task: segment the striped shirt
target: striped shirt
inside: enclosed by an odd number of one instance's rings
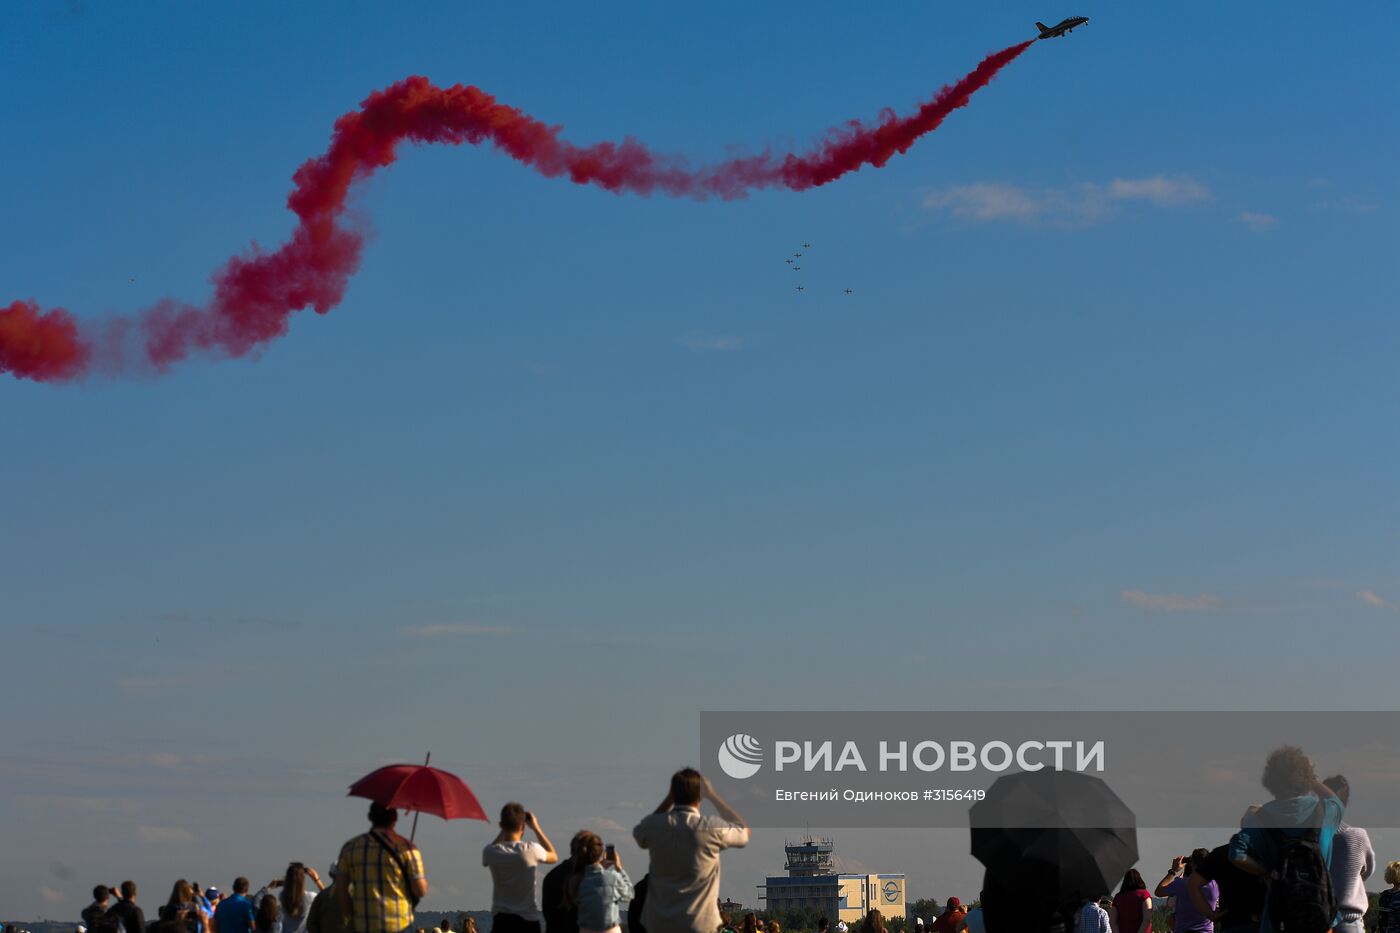
[[[352,907],[348,927],[358,933],[399,933],[414,922],[413,906],[409,896],[411,882],[425,877],[421,852],[413,845],[395,837],[366,833],[347,842],[342,849],[337,866],[337,883],[348,881]],[[386,844],[395,854],[385,849]]]

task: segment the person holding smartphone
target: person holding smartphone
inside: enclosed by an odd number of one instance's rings
[[[567,885],[566,900],[576,907],[580,933],[621,933],[621,907],[633,897],[633,886],[612,845],[604,846],[597,834],[586,831],[581,833],[574,859],[574,871]]]
[[[1188,889],[1195,864],[1209,859],[1210,851],[1199,847],[1190,855],[1174,857],[1170,868],[1154,891],[1152,896],[1160,898],[1174,897],[1174,930],[1178,933],[1215,933],[1215,925],[1208,914],[1216,909],[1219,899],[1219,884],[1213,880],[1198,885],[1201,901],[1209,912],[1203,913],[1197,904],[1197,899],[1190,896]]]

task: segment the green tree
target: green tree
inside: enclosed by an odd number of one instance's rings
[[[921,898],[912,902],[909,906],[909,915],[913,918],[923,918],[927,925],[934,919],[942,912],[941,905],[933,898]]]

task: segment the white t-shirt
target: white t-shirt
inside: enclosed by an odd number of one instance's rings
[[[490,844],[483,849],[483,865],[489,869],[493,880],[492,914],[513,914],[527,921],[539,921],[541,917],[536,898],[536,866],[546,861],[549,852],[538,842],[517,841]]]

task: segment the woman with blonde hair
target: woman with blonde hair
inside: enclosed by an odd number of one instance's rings
[[[1384,880],[1391,885],[1391,889],[1381,892],[1377,908],[1375,933],[1400,933],[1400,860],[1389,862],[1384,873]]]

